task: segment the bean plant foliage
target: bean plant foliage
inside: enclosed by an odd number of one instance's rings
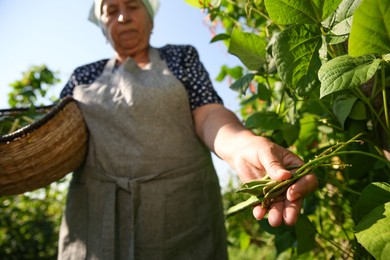
[[[204,9],[209,16],[213,30],[218,32],[210,42],[224,42],[229,53],[239,58],[243,65],[234,67],[222,66],[217,80],[232,79],[230,88],[239,92],[241,115],[247,128],[274,141],[300,155],[306,163],[294,169],[293,179],[283,182],[273,182],[268,176],[237,188],[241,197],[225,194],[225,206],[228,210],[227,226],[230,242],[244,250],[250,243],[263,248],[267,243],[258,243],[265,232],[273,236],[273,243],[278,257],[286,256],[302,259],[315,257],[322,259],[340,258],[347,259],[383,259],[390,254],[390,169],[389,165],[390,135],[389,101],[390,81],[390,1],[362,0],[218,0],[186,0],[189,4]],[[273,228],[267,225],[267,221],[253,222],[253,229],[239,227],[239,221],[251,206],[261,203],[265,206],[282,196],[289,185],[302,176],[314,172],[319,180],[319,186],[315,193],[305,198],[303,208],[296,226]],[[242,225],[248,225],[248,220],[244,220]],[[241,237],[247,242],[239,242]]]

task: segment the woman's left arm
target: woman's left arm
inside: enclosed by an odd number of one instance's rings
[[[297,156],[288,150],[276,144],[264,137],[258,136],[244,127],[235,114],[230,111],[220,104],[209,104],[196,108],[193,112],[196,132],[200,138],[217,156],[229,163],[239,176],[242,182],[247,182],[251,180],[260,178],[268,173],[271,178],[277,180],[281,180],[291,178],[291,173],[285,167],[291,165],[302,164],[302,160]],[[312,174],[303,177],[288,189],[286,199],[283,201],[272,204],[268,210],[257,206],[253,209],[254,218],[262,219],[268,211],[268,220],[271,226],[279,226],[283,222],[288,225],[294,225],[299,214],[304,196],[314,191],[317,187],[317,178]]]

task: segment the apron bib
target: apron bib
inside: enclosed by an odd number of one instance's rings
[[[225,230],[219,183],[211,159],[210,153],[195,134],[187,93],[184,87],[169,70],[155,49],[150,48],[150,63],[142,69],[130,58],[116,70],[114,58],[108,62],[101,76],[93,84],[77,86],[74,91],[74,97],[78,102],[89,130],[89,144],[88,155],[84,166],[74,172],[69,190],[65,212],[61,227],[59,247],[59,259],[227,259]]]

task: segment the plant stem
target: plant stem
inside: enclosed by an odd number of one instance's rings
[[[390,137],[389,128],[390,130],[390,125],[388,109],[387,97],[386,93],[385,70],[385,63],[382,59],[381,66],[381,72],[382,80],[381,78],[382,84],[382,91],[383,101],[383,105],[385,116],[387,133],[388,137]]]

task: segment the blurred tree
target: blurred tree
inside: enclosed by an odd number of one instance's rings
[[[64,179],[47,187],[20,195],[0,197],[0,259],[4,260],[11,259],[57,259],[57,247],[58,235],[62,212],[65,201],[65,193],[63,183],[69,180]],[[43,65],[41,66],[33,66],[27,71],[23,73],[22,79],[16,81],[11,84],[12,90],[9,94],[9,103],[10,107],[25,107],[36,106],[42,102],[54,102],[46,97],[48,90],[60,81],[55,72]]]

